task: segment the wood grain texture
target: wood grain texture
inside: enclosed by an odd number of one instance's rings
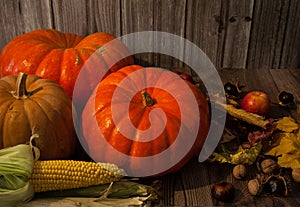
[[[286,23],[288,15],[289,1],[273,0],[256,0],[254,4],[254,10],[253,15],[251,32],[251,36],[249,44],[249,49],[247,63],[247,68],[279,68],[279,62],[284,42],[284,32],[286,28]]]
[[[50,0],[34,1],[27,0],[9,1],[1,0],[0,2],[1,6],[0,11],[0,19],[1,17],[0,23],[1,27],[0,36],[1,36],[0,43],[0,48],[4,47],[10,40],[17,36],[35,29],[44,28],[49,28],[53,27],[52,16],[52,8],[50,4]]]
[[[163,1],[159,0],[154,0],[153,31],[160,31],[165,32],[179,36],[183,38],[185,34],[186,4],[186,0],[167,0]],[[176,67],[183,67],[183,62],[173,57],[161,54],[155,54],[154,57],[153,64],[156,66],[165,68]],[[169,45],[165,45],[162,41],[157,47],[161,50],[171,51],[175,51],[177,56],[183,59],[184,53],[184,41],[176,42],[172,41]],[[157,41],[157,37],[154,37],[154,41]]]
[[[300,1],[296,0],[291,0],[290,2],[286,24],[285,36],[284,39],[283,48],[281,52],[281,55],[280,66],[275,68],[292,68],[293,66],[300,65],[300,59],[299,55],[300,41]]]
[[[218,41],[219,33],[224,32],[223,23],[220,18],[221,12],[221,0],[204,0],[202,1],[187,1],[187,7],[186,34],[186,38],[195,44],[204,51],[213,63],[216,64],[217,62]],[[186,51],[186,55],[191,56],[193,51]]]
[[[85,0],[63,0],[65,1],[57,0],[52,0],[53,13],[54,17],[54,25],[55,29],[57,29],[63,32],[74,33],[74,34],[83,35],[87,35],[88,33],[88,24],[89,22],[87,18],[87,5]]]
[[[223,20],[226,28],[224,32],[222,44],[221,43],[218,50],[219,54],[218,57],[222,60],[221,64],[221,68],[245,68],[247,59],[248,48],[250,36],[253,8],[254,0],[243,0],[239,1],[223,1],[222,12]]]
[[[85,35],[99,31],[110,33],[116,36],[120,36],[135,32],[146,31],[163,31],[188,39],[205,52],[217,68],[300,68],[300,53],[299,49],[300,43],[300,2],[296,0],[243,0],[239,1],[235,0],[226,1],[222,0],[118,0],[107,1],[103,0],[43,0],[39,1],[21,0],[14,0],[10,1],[0,0],[1,5],[0,10],[0,21],[1,31],[0,48],[4,47],[9,41],[18,35],[40,28],[53,28],[61,31]],[[137,63],[147,66],[157,66],[173,68],[186,66],[183,62],[168,56],[148,53],[136,55]],[[179,53],[184,59],[184,52],[187,52],[185,56],[190,56],[193,51],[185,51],[181,51],[182,43],[171,48]],[[151,37],[148,42],[155,42],[157,39]]]
[[[88,6],[88,20],[89,22],[88,27],[89,33],[97,32],[106,32],[112,34],[116,36],[121,36],[121,4],[119,0],[109,0],[111,1],[103,0],[90,0]]]
[[[122,19],[121,21],[122,35],[124,35],[136,32],[149,31],[153,31],[154,17],[153,19],[154,1],[142,0],[122,0],[121,3],[121,13]],[[139,54],[135,55],[137,64],[141,64],[145,66],[153,66],[153,60],[154,56],[150,53],[145,54]],[[143,40],[147,44],[152,44],[155,38],[150,36],[148,40],[144,40],[137,37],[137,44],[132,44],[133,52],[135,47],[143,47]]]

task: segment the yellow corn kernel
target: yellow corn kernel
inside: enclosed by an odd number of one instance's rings
[[[90,186],[95,185],[105,184],[120,180],[121,177],[125,175],[124,171],[113,164],[107,163],[101,163],[80,161],[70,160],[48,160],[46,161],[36,161],[33,170],[30,180],[30,184],[31,183],[35,192],[41,192],[57,190],[64,190],[69,189],[86,187]]]

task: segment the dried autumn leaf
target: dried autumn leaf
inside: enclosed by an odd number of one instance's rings
[[[224,148],[223,150],[224,151],[220,153],[214,152],[212,154],[212,161],[217,161],[221,163],[225,163],[238,164],[247,164],[252,165],[255,161],[257,157],[260,153],[262,148],[262,144],[258,143],[255,143],[251,148],[247,149],[243,149],[242,146],[238,146],[240,147],[234,152],[229,152],[228,150]]]
[[[282,131],[287,132],[292,132],[299,129],[299,126],[293,118],[289,117],[284,117],[282,118],[275,123],[277,123],[276,128]]]
[[[276,140],[276,146],[272,147],[269,151],[265,152],[266,155],[279,156],[278,159],[278,163],[281,167],[292,168],[292,169],[296,168],[300,168],[300,131],[297,131],[297,133],[289,133],[285,132],[279,133],[278,140]],[[279,145],[278,143],[279,140]]]

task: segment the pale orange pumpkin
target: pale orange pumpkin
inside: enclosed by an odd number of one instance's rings
[[[49,80],[43,79],[35,75],[29,75],[21,73],[17,76],[6,76],[0,79],[0,148],[4,148],[21,144],[29,143],[29,139],[33,133],[39,135],[39,138],[34,139],[34,144],[40,149],[41,155],[40,159],[61,159],[72,158],[79,143],[77,139],[73,124],[72,113],[72,103],[62,87],[53,81]]]

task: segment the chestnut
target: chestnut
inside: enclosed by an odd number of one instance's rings
[[[226,182],[222,182],[220,183],[214,184],[211,190],[212,196],[214,198],[219,201],[224,202],[232,202],[234,198],[235,190],[235,189],[232,183]]]
[[[240,89],[237,87],[238,86],[230,82],[226,82],[224,85],[224,89],[226,94],[230,96],[237,97],[240,95]]]
[[[289,107],[294,103],[294,98],[293,94],[285,91],[282,91],[278,96],[279,101],[279,105]]]

